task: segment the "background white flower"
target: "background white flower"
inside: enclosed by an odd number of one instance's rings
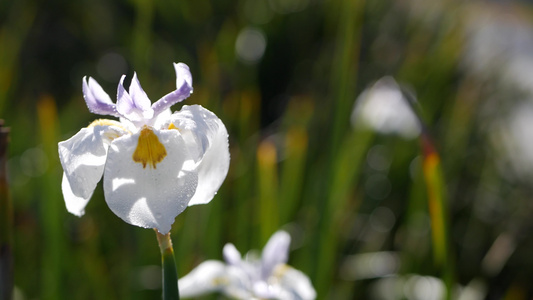
[[[353,126],[362,125],[381,133],[386,134],[397,134],[406,139],[412,139],[417,137],[421,131],[421,126],[417,117],[402,93],[401,89],[392,77],[383,77],[371,86],[363,91],[356,101],[351,116],[351,121]]]
[[[226,244],[223,251],[224,258],[226,263],[214,260],[209,260],[202,263],[188,274],[179,280],[180,294],[182,298],[196,297],[203,294],[216,291],[221,292],[230,297],[238,299],[259,299],[304,300],[316,298],[316,293],[308,277],[302,272],[287,265],[290,237],[285,231],[277,231],[270,239],[264,248],[260,259],[251,251],[243,258],[233,244]]]
[[[62,189],[68,211],[79,216],[83,215],[86,206],[102,176],[106,202],[114,213],[128,223],[145,228],[156,228],[163,235],[169,231],[174,220],[187,206],[208,203],[215,195],[227,174],[229,166],[229,150],[227,130],[221,120],[213,113],[199,105],[187,106],[172,114],[170,110],[171,106],[187,98],[192,92],[192,78],[187,64],[174,64],[177,89],[152,104],[140,84],[135,73],[128,91],[123,87],[124,75],[119,82],[116,105],[93,78],[83,79],[83,94],[89,110],[94,113],[119,117],[120,121],[100,119],[82,129],[70,139],[59,143],[59,155],[64,171]]]

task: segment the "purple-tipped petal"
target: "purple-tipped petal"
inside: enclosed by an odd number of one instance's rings
[[[124,87],[123,83],[126,76],[124,74],[120,80],[119,84],[117,88],[117,111],[123,116],[130,121],[134,122],[138,122],[149,119],[153,116],[153,111],[148,103],[148,110],[143,110],[143,108],[146,108],[146,101],[151,102],[146,96],[140,85],[135,74],[132,80],[132,83],[130,87],[130,92],[133,92],[133,94],[128,93]]]
[[[117,111],[123,115],[126,116],[131,113],[134,107],[133,102],[130,96],[123,86],[124,78],[125,80],[126,75],[122,75],[117,88]]]
[[[179,88],[184,85],[188,85],[191,89],[192,92],[192,76],[189,68],[186,64],[182,63],[173,63],[176,73],[176,85],[177,89],[181,89]]]
[[[88,79],[88,83],[86,77],[84,77],[83,80],[82,88],[85,101],[90,112],[97,114],[104,115],[109,115],[118,116],[116,106],[108,95],[97,82],[97,81],[90,77]]]
[[[192,84],[192,76],[190,72],[189,68],[186,64],[182,63],[174,63],[174,66],[176,74],[176,90],[164,96],[153,104],[152,107],[156,115],[175,104],[182,101],[190,96],[193,91]]]
[[[151,102],[150,100],[142,88],[135,72],[129,88],[129,95],[133,101],[133,105],[142,112],[143,117],[146,119],[151,119],[154,113],[151,107]]]

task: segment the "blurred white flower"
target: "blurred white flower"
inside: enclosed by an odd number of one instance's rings
[[[118,117],[121,121],[101,119],[95,121],[69,139],[59,143],[59,156],[64,171],[62,189],[68,211],[78,216],[83,215],[86,206],[102,176],[106,202],[113,212],[129,224],[147,228],[156,228],[162,235],[169,232],[176,216],[188,206],[207,203],[213,198],[226,176],[229,166],[229,150],[227,129],[216,115],[199,105],[185,106],[179,111],[172,114],[170,110],[171,106],[187,98],[192,92],[192,77],[187,65],[180,63],[174,65],[177,77],[175,90],[152,104],[140,84],[135,73],[128,91],[123,86],[124,74],[118,86],[116,105],[93,78],[83,78],[83,93],[88,108],[93,113]]]
[[[250,64],[257,63],[263,56],[267,45],[267,41],[265,36],[263,32],[257,29],[251,28],[245,28],[240,31],[236,41],[235,48],[238,57],[245,62]]]
[[[475,6],[470,10],[466,24],[466,38],[462,62],[464,67],[478,77],[485,79],[493,76],[512,87],[531,94],[533,93],[532,69],[533,65],[533,38],[531,34],[533,27],[529,19],[524,17],[519,10],[503,10],[488,6],[481,9]]]
[[[407,139],[411,139],[417,137],[421,131],[421,127],[417,118],[409,104],[403,95],[399,87],[392,77],[384,77],[379,80],[372,86],[363,91],[356,101],[351,117],[352,126],[362,125],[384,134],[397,134]]]
[[[238,299],[259,299],[304,300],[316,298],[316,293],[308,277],[302,272],[287,265],[290,238],[289,234],[283,231],[277,231],[270,239],[263,250],[261,258],[255,257],[252,253],[248,253],[243,260],[240,253],[233,244],[226,244],[223,250],[224,259],[226,263],[214,260],[205,261],[188,274],[179,280],[180,296],[184,298],[196,297],[211,292],[221,292],[230,297]]]
[[[504,174],[509,175],[513,174],[523,178],[531,178],[533,174],[533,132],[531,129],[533,125],[533,100],[530,100],[513,107],[509,114],[494,124],[491,128],[490,135],[493,146],[499,151],[497,153],[502,155],[502,159],[497,162]]]
[[[370,289],[371,293],[376,299],[389,300],[401,299],[414,300],[439,300],[444,299],[444,293],[446,289],[445,283],[440,279],[435,277],[418,274],[404,274],[402,275],[396,274],[380,278],[372,283]],[[464,286],[456,284],[451,292],[451,298],[459,300],[478,300],[485,299],[487,290],[487,286],[478,278],[474,278],[468,285]]]

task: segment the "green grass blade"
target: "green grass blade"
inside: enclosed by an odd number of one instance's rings
[[[259,207],[258,211],[260,223],[260,243],[264,244],[269,239],[270,235],[278,229],[279,223],[278,186],[277,165],[277,155],[275,146],[270,140],[264,140],[259,146],[257,151],[258,173],[259,195]]]
[[[440,157],[435,148],[427,133],[423,132],[421,136],[423,157],[423,173],[427,191],[429,213],[431,221],[433,249],[435,262],[437,266],[443,272],[442,276],[446,285],[446,295],[447,299],[451,299],[451,292],[453,285],[454,264],[451,258],[451,252],[448,235],[448,225],[447,198],[444,178],[442,170]]]
[[[63,295],[63,291],[62,287],[64,270],[68,262],[65,258],[66,250],[67,245],[64,238],[62,221],[67,212],[64,206],[63,197],[60,190],[60,185],[56,183],[61,176],[58,168],[55,168],[46,173],[41,184],[42,198],[43,202],[41,206],[41,217],[43,237],[42,252],[43,257],[41,273],[42,285],[42,299],[62,299],[67,295]],[[40,132],[44,151],[47,158],[53,166],[60,166],[59,159],[57,152],[57,143],[59,140],[59,129],[56,103],[54,98],[50,96],[44,96],[39,100],[37,108]]]
[[[355,214],[355,212],[351,211],[350,194],[354,186],[357,182],[369,146],[373,140],[374,136],[373,132],[365,130],[355,130],[347,137],[342,145],[341,151],[334,164],[333,177],[332,185],[328,193],[326,210],[323,213],[319,236],[320,243],[319,248],[319,255],[320,259],[316,260],[317,267],[316,286],[319,291],[325,292],[332,281],[335,274],[336,267],[337,252],[340,248],[341,236],[337,233],[342,231],[343,220],[345,219],[346,213]]]
[[[280,211],[281,225],[285,224],[290,222],[293,215],[297,209],[300,202],[305,175],[306,160],[308,143],[308,135],[306,130],[299,126],[295,126],[288,129],[286,134],[285,141],[286,156],[281,167],[280,194],[279,193],[280,203]]]

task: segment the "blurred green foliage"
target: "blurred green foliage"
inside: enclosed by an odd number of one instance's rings
[[[476,21],[491,20],[498,26],[531,25],[531,5],[512,2],[410,1],[281,0],[109,1],[98,0],[64,1],[17,0],[0,2],[0,116],[12,130],[9,157],[9,181],[14,210],[15,283],[17,299],[155,299],[160,297],[160,255],[153,231],[130,226],[119,219],[107,207],[99,184],[82,218],[67,214],[60,191],[61,171],[56,145],[99,117],[89,114],[80,91],[83,76],[94,76],[113,98],[120,75],[137,73],[145,90],[153,102],[174,88],[173,62],[185,62],[192,70],[195,91],[185,104],[200,104],[219,115],[230,132],[231,167],[225,183],[211,204],[191,207],[177,217],[172,232],[179,275],[184,275],[205,259],[221,259],[223,245],[231,241],[241,252],[262,247],[273,232],[282,227],[292,235],[291,265],[309,275],[321,299],[418,299],[410,293],[413,275],[437,277],[467,288],[481,299],[530,299],[532,295],[533,262],[531,174],[522,172],[514,164],[527,168],[527,158],[511,151],[511,158],[504,153],[508,146],[522,142],[503,131],[514,109],[531,99],[528,89],[510,82],[504,67],[514,56],[501,53],[477,66]],[[448,267],[433,256],[430,215],[419,142],[351,125],[350,117],[356,98],[368,85],[389,74],[414,93],[440,158],[442,174],[436,176],[446,197],[441,199],[446,220]],[[393,253],[399,262],[384,260],[386,275],[374,261],[369,275],[360,275],[364,265],[357,259],[368,253]],[[497,29],[485,38],[506,40]],[[385,277],[399,279],[384,292]],[[528,48],[525,42],[512,40],[520,47]]]

